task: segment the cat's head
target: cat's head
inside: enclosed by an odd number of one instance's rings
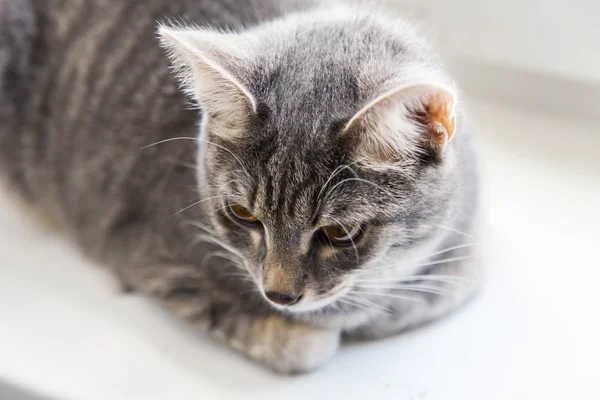
[[[435,234],[432,223],[443,221],[453,202],[454,150],[449,144],[455,132],[455,94],[447,78],[431,58],[426,48],[401,21],[389,21],[378,17],[337,8],[304,14],[298,14],[238,33],[183,27],[159,27],[159,36],[169,51],[183,87],[203,110],[198,178],[207,214],[216,237],[245,260],[245,264],[259,289],[272,304],[297,312],[322,308],[351,291],[359,271],[391,263],[396,251],[409,248]]]

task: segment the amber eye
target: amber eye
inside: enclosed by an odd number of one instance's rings
[[[351,229],[340,226],[328,226],[321,228],[322,234],[326,237],[328,241],[335,245],[343,246],[347,245],[351,245],[357,242],[362,236],[363,232],[360,226],[357,225]]]
[[[229,214],[237,219],[247,223],[253,223],[258,222],[258,218],[252,214],[249,210],[242,206],[238,205],[229,205],[228,208]]]

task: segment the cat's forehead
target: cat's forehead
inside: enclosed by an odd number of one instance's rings
[[[274,36],[272,31],[264,32],[259,41],[261,45],[256,66],[250,74],[249,85],[257,100],[270,110],[271,123],[278,124],[280,129],[286,130],[285,125],[291,122],[295,126],[301,125],[311,130],[326,129],[338,120],[350,117],[379,91],[383,83],[393,76],[410,75],[417,64],[421,65],[419,46],[413,46],[406,36],[392,35],[381,26],[368,18],[352,20],[329,20],[300,27],[286,29]]]
[[[261,76],[255,80],[253,91],[256,95],[257,100],[267,112],[268,117],[265,121],[269,128],[277,130],[281,133],[302,128],[307,134],[314,133],[324,135],[333,129],[332,125],[337,121],[350,117],[365,95],[360,93],[361,88],[351,68],[341,63],[330,62],[328,66],[323,65],[323,60],[311,60],[305,59],[303,65],[298,66],[296,61],[290,60],[277,67],[260,71]]]

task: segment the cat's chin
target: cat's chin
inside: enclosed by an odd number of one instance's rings
[[[326,299],[310,300],[304,301],[294,305],[288,306],[280,306],[273,304],[277,308],[292,313],[300,313],[316,311],[322,309],[336,301],[336,299],[332,298],[324,298]]]

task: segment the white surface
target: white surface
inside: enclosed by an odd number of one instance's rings
[[[600,399],[598,360],[600,356],[599,297],[600,264],[596,256],[600,230],[600,170],[598,153],[600,138],[590,126],[499,106],[474,103],[472,109],[482,130],[482,151],[489,194],[490,231],[494,239],[490,253],[489,282],[481,296],[453,316],[417,331],[385,341],[344,348],[327,367],[313,374],[294,378],[278,377],[193,334],[140,298],[116,296],[112,283],[100,269],[90,265],[56,235],[39,232],[2,199],[0,211],[0,376],[62,399],[80,400],[225,399],[317,399],[324,398],[443,400],[544,399]]]

